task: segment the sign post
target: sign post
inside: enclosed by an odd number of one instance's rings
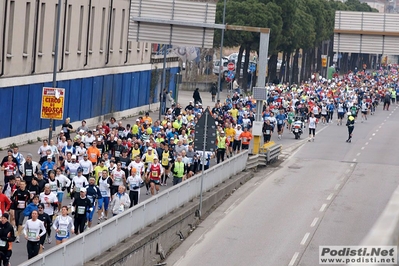
[[[203,187],[204,170],[206,163],[206,152],[209,151],[213,152],[215,150],[216,140],[216,127],[215,120],[210,114],[209,110],[207,108],[198,121],[195,127],[195,131],[194,148],[196,150],[202,150],[202,171],[201,178],[200,197],[200,201],[198,213],[198,217],[201,217],[202,211]]]
[[[57,78],[56,79],[58,66],[59,41],[60,29],[61,9],[61,0],[58,0],[57,11],[56,30],[55,39],[54,58],[53,73],[53,77],[52,84],[53,88],[56,88]],[[49,127],[49,137],[48,141],[49,143],[52,138],[53,124],[53,118],[50,118]],[[41,113],[43,116],[43,108],[42,109]],[[44,100],[42,100],[42,108],[43,106],[43,101]],[[44,88],[43,90],[43,94],[44,96]],[[62,113],[63,111],[64,107],[63,109],[62,107]],[[66,93],[64,92],[63,96]],[[43,95],[42,97],[42,98],[43,99]],[[62,121],[62,116],[61,119]]]
[[[65,93],[65,89],[61,88],[53,88],[43,87],[42,95],[41,112],[41,118],[43,119],[58,120],[63,120],[64,105]]]

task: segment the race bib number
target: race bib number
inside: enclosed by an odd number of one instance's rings
[[[85,213],[85,208],[86,210],[85,206],[78,206],[78,208],[77,213],[81,215]]]
[[[52,184],[50,189],[52,190],[50,191],[56,191],[58,189],[56,184]]]
[[[270,130],[266,130],[266,134],[269,135],[270,134]]]
[[[163,165],[167,165],[169,162],[168,158],[167,157],[163,157],[162,159],[162,163]]]
[[[122,213],[124,210],[124,205],[120,205],[118,211],[120,213]]]
[[[58,230],[57,235],[59,237],[65,237],[67,234],[67,230],[60,230],[62,229]]]
[[[122,180],[122,178],[120,177],[115,177],[115,182],[121,182]]]
[[[247,142],[247,138],[243,138],[242,140],[243,142]]]
[[[26,169],[25,172],[26,176],[32,176],[33,172],[32,169]]]
[[[100,191],[102,196],[105,197],[107,197],[107,191]]]
[[[88,169],[88,167],[83,167],[83,172],[87,173]]]
[[[283,120],[278,120],[278,124],[280,125],[283,124]]]
[[[25,201],[18,201],[18,203],[17,208],[22,209],[23,209],[27,206],[25,206]]]
[[[115,157],[119,157],[120,155],[120,151],[115,151]]]
[[[7,243],[6,241],[0,240],[0,247],[5,247]]]
[[[31,238],[36,238],[37,234],[37,233],[33,231],[29,231],[28,233],[28,237]]]
[[[152,177],[158,177],[158,172],[156,171],[152,171],[151,173]]]
[[[80,192],[81,187],[80,189],[80,187],[75,187],[75,191],[78,192]]]

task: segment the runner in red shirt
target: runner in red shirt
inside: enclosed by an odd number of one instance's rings
[[[3,188],[4,187],[0,185],[0,207],[1,215],[5,213],[6,212],[8,212],[11,206],[11,202],[9,198],[4,194],[2,192]]]
[[[17,165],[14,161],[13,163],[13,157],[14,156],[10,155],[8,156],[8,160],[2,165],[1,170],[4,171],[4,182],[5,184],[8,183],[10,176],[14,176],[15,172],[16,174]]]
[[[154,157],[153,162],[147,169],[147,180],[149,180],[150,184],[151,195],[153,195],[155,194],[154,187],[158,194],[160,186],[160,178],[163,173],[163,169],[161,165],[158,161],[158,158]]]

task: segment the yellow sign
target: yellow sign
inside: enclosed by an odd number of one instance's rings
[[[322,67],[327,67],[327,55],[322,55],[321,58]]]
[[[41,118],[44,119],[49,119],[62,120],[63,118],[64,105],[65,93],[65,89],[59,88],[52,88],[44,87],[43,90],[42,95],[41,114]]]

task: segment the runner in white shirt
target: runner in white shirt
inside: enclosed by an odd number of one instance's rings
[[[84,154],[83,160],[79,161],[79,163],[83,170],[83,174],[87,179],[89,178],[89,174],[93,172],[93,166],[92,162],[88,160],[88,155],[86,154]]]
[[[52,226],[56,233],[55,237],[56,239],[56,244],[58,245],[64,242],[69,239],[72,233],[74,233],[74,226],[73,219],[69,216],[68,215],[68,208],[67,206],[63,206],[61,211],[62,213],[61,215],[57,216]]]
[[[140,173],[139,171],[138,173],[136,168],[132,168],[131,171],[131,176],[128,177],[126,182],[130,191],[129,194],[130,202],[131,200],[130,207],[131,207],[138,204],[139,203],[140,193],[140,185],[143,181],[140,175]]]
[[[141,160],[139,155],[137,156],[136,156],[134,161],[130,161],[132,162],[128,165],[128,171],[131,172],[131,169],[134,168],[135,168],[137,173],[140,173],[141,177],[143,175],[144,171],[144,164]]]
[[[23,233],[27,242],[28,259],[30,259],[38,255],[40,247],[40,237],[46,234],[46,229],[43,222],[38,219],[38,215],[39,215],[37,210],[33,210],[31,214],[32,218],[28,220],[27,221],[23,229]]]
[[[58,201],[57,196],[53,193],[51,191],[50,184],[46,184],[44,188],[44,192],[40,193],[40,203],[44,203],[44,212],[49,215],[50,219],[53,220],[54,210],[55,207],[58,207]],[[47,231],[47,240],[50,245],[51,241],[51,224],[48,224],[46,229]]]
[[[74,193],[74,198],[76,198],[80,197],[80,189],[88,185],[88,181],[86,177],[82,175],[83,171],[83,170],[80,166],[77,170],[77,176],[74,176],[73,180],[72,178],[72,184],[73,188],[71,189]]]
[[[76,155],[78,158],[78,160],[79,162],[84,159],[84,154],[86,154],[87,150],[84,145],[85,145],[82,141],[79,146],[79,147],[76,148]]]
[[[64,175],[62,173],[60,168],[57,168],[56,171],[56,180],[58,180],[60,184],[60,187],[58,191],[57,190],[58,206],[58,211],[62,210],[61,209],[64,193],[65,189],[71,186],[71,180],[69,179]]]
[[[311,142],[309,141],[314,141],[315,136],[315,132],[317,124],[317,117],[316,119],[314,112],[313,114],[312,112],[311,117],[309,117],[308,125],[309,131],[309,140],[307,141]]]
[[[121,169],[121,163],[119,162],[118,161],[116,169],[113,170],[111,174],[112,183],[111,192],[111,198],[118,190],[119,186],[123,185],[124,187],[126,180],[125,172]]]
[[[108,172],[107,170],[103,170],[100,177],[99,178],[97,184],[100,190],[102,197],[101,199],[98,199],[98,223],[100,223],[102,219],[107,219],[108,215],[108,209],[110,201],[111,194],[110,189],[112,183],[112,179],[108,176]],[[103,205],[104,203],[104,207],[103,209]]]
[[[237,125],[234,138],[233,147],[233,152],[237,154],[240,152],[241,148],[241,141],[240,136],[243,131],[242,132],[241,125]]]

